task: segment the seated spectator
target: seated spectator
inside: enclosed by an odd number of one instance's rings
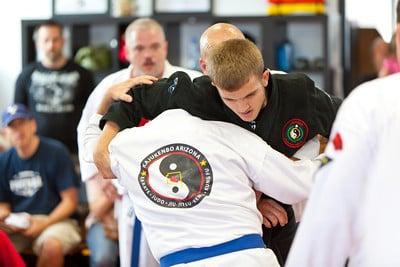
[[[395,73],[400,72],[400,64],[397,60],[396,55],[396,47],[395,36],[393,36],[389,46],[389,52],[387,56],[383,59],[382,65],[379,71],[378,76],[380,77],[384,77]]]
[[[0,227],[6,231],[13,244],[19,252],[32,249],[38,257],[37,266],[64,266],[64,255],[72,250],[80,243],[81,239],[77,222],[70,217],[77,208],[78,200],[78,191],[79,181],[66,147],[59,142],[48,138],[40,137],[36,134],[37,124],[31,113],[24,105],[14,104],[6,108],[2,115],[2,125],[13,147],[0,155]]]
[[[25,267],[26,265],[7,236],[4,232],[0,230],[0,266],[5,267]]]

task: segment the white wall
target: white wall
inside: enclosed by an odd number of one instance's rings
[[[2,40],[0,46],[0,110],[3,110],[5,106],[11,103],[13,99],[15,81],[22,67],[21,40],[21,19],[45,19],[51,17],[51,0],[15,0],[11,1],[7,1],[7,7],[0,10],[0,31],[2,34]]]
[[[268,1],[264,0],[245,0],[247,1],[239,0],[214,0],[213,5],[214,3],[213,9],[215,15],[224,16],[259,16],[266,15],[267,13]]]
[[[381,35],[385,41],[389,42],[391,38],[394,31],[394,8],[396,1],[392,0],[352,0],[350,1],[346,1],[346,15],[347,19],[351,21],[361,28],[376,28]]]

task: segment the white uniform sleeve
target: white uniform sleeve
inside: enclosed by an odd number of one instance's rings
[[[229,142],[229,146],[239,154],[245,161],[249,179],[251,180],[255,189],[262,192],[267,195],[280,201],[289,204],[293,204],[305,200],[308,196],[311,189],[314,174],[320,164],[320,160],[314,160],[306,159],[294,161],[283,154],[275,150],[259,137],[254,134],[250,134],[247,130],[236,127],[229,129],[230,134],[228,135],[221,133],[222,142]]]
[[[255,189],[260,191],[269,196],[287,204],[293,204],[306,199],[308,197],[312,184],[313,176],[319,165],[319,161],[309,160],[302,160],[294,161],[288,158],[284,155],[274,150],[270,147],[266,145],[266,150],[263,162],[260,169],[255,177],[251,177]]]
[[[361,145],[357,148],[353,146],[350,152],[321,168],[316,175],[316,181],[309,199],[293,244],[287,264],[288,267],[303,266],[316,267],[323,266],[325,267],[344,266],[346,260],[349,255],[353,241],[354,215],[358,207],[357,205],[360,201],[363,187],[362,183],[365,171],[365,158],[361,157],[365,151]],[[353,168],[349,168],[348,162],[352,163]]]
[[[120,167],[117,154],[118,154],[119,149],[116,148],[117,144],[117,139],[119,138],[115,137],[111,142],[109,146],[110,167],[113,173],[117,179],[112,179],[112,182],[115,187],[120,195],[123,195],[128,193],[128,189],[129,189],[133,190],[134,186],[132,184],[133,180],[129,179],[130,176],[128,174],[122,175],[123,171]],[[133,155],[132,158],[134,158]]]
[[[77,129],[78,153],[80,164],[80,168],[82,180],[85,181],[94,176],[98,172],[96,167],[93,163],[89,163],[85,161],[84,150],[84,138],[91,116],[96,113],[97,107],[103,97],[105,91],[112,85],[112,80],[110,75],[104,79],[100,83],[93,91],[89,97],[82,112],[82,113]]]
[[[294,158],[301,159],[312,159],[323,157],[323,155],[319,155],[320,146],[320,142],[318,137],[316,135],[314,138],[306,142],[293,156]],[[296,221],[296,223],[300,221],[304,210],[307,203],[307,199],[303,201],[299,202],[292,205]]]
[[[293,156],[294,158],[301,159],[314,159],[319,156],[320,144],[319,140],[317,136],[314,137],[314,138],[306,142]]]
[[[93,163],[93,153],[99,137],[101,133],[101,131],[98,125],[103,115],[97,114],[93,114],[90,118],[84,135],[82,139],[83,147],[82,154],[85,162]],[[110,162],[111,168],[116,177],[120,177],[115,172],[119,172],[118,167],[118,163],[115,158],[114,154],[110,152]],[[120,195],[124,194],[126,191],[121,185],[118,179],[113,179],[111,181],[117,190]]]
[[[368,111],[364,110],[366,103],[360,99],[349,97],[342,105],[335,122],[326,153],[333,160],[316,172],[316,181],[309,199],[299,228],[292,246],[286,266],[293,267],[301,266],[316,267],[344,266],[345,263],[351,252],[355,237],[354,235],[356,216],[362,197],[365,179],[371,154],[371,147],[373,147],[374,133],[368,124],[373,124],[373,119]]]
[[[330,139],[327,145],[325,152],[328,157],[332,159],[335,158],[341,154],[348,151],[349,144],[354,145],[359,142],[365,142],[365,139],[371,137],[370,127],[371,121],[374,121],[373,103],[364,99],[369,98],[363,95],[359,96],[365,88],[356,88],[353,92],[342,104],[339,110],[331,131]]]
[[[93,163],[93,153],[98,140],[100,135],[101,135],[101,131],[99,127],[99,123],[102,117],[101,115],[97,114],[93,114],[89,120],[89,122],[84,135],[82,139],[83,147],[82,152],[83,158],[86,162],[90,162]]]

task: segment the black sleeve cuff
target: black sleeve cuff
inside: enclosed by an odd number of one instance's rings
[[[99,125],[100,129],[103,129],[107,121],[111,121],[115,123],[119,126],[120,130],[121,131],[127,128],[130,128],[136,126],[138,122],[134,119],[133,113],[128,106],[131,103],[121,102],[123,101],[119,101],[111,104],[110,108],[100,121]]]

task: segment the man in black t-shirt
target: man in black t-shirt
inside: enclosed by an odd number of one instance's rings
[[[23,104],[29,107],[33,113],[38,125],[38,134],[44,136],[59,140],[67,146],[71,153],[77,154],[77,143],[76,130],[84,105],[94,86],[92,75],[89,71],[83,68],[72,61],[67,59],[63,53],[64,41],[62,34],[62,25],[52,21],[47,21],[36,28],[34,34],[34,38],[40,61],[32,63],[23,69],[16,82],[14,102]]]

